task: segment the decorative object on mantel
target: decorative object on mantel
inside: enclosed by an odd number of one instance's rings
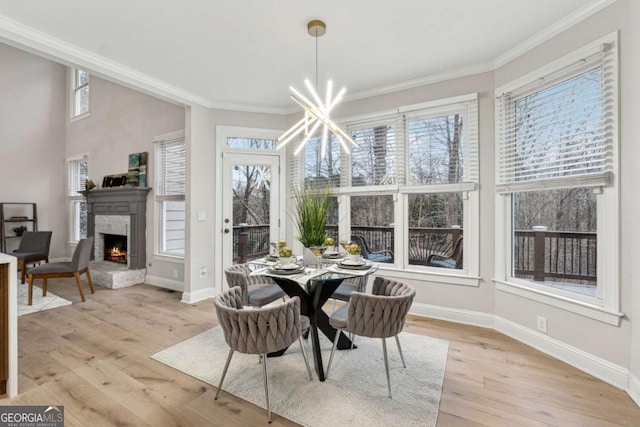
[[[102,188],[108,188],[121,187],[126,186],[127,182],[128,174],[124,173],[125,174],[108,175],[103,178]]]
[[[96,185],[92,180],[86,179],[85,182],[85,189],[79,192],[80,193],[86,198],[90,191],[97,187],[96,186]]]
[[[127,186],[134,187],[146,187],[147,184],[146,179],[148,152],[142,152],[140,153],[133,153],[129,155],[129,161],[127,181]]]

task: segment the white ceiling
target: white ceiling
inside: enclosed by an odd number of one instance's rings
[[[290,110],[294,104],[288,97],[290,84],[302,90],[304,78],[315,79],[315,39],[307,34],[306,25],[312,19],[323,19],[327,25],[327,34],[319,39],[320,92],[325,79],[331,77],[336,85],[348,87],[347,99],[397,88],[415,86],[443,73],[487,71],[506,58],[563,28],[563,23],[576,22],[612,0],[258,0],[0,0],[0,40],[20,45],[20,39],[6,29],[23,23],[31,35],[41,32],[61,51],[72,49],[85,67],[94,71],[105,70],[97,64],[109,64],[136,70],[143,79],[160,82],[215,106],[253,110]]]

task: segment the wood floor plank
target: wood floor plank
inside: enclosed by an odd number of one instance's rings
[[[267,412],[260,407],[223,392],[219,400],[214,400],[215,387],[173,369],[150,358],[152,354],[213,327],[218,323],[211,299],[190,305],[179,302],[182,294],[147,285],[112,290],[96,287],[96,294],[87,294],[87,301],[81,304],[73,279],[50,280],[49,291],[73,301],[73,305],[20,317],[19,322],[19,385],[21,393],[17,398],[2,400],[0,404],[64,404],[67,426],[248,426],[265,426]],[[625,393],[591,376],[493,330],[409,315],[405,331],[449,340],[449,349],[437,426],[453,427],[502,426],[640,426],[640,410]],[[274,414],[273,426],[295,426],[291,421]]]

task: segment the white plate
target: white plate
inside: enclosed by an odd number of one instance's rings
[[[298,269],[301,267],[297,264],[287,264],[285,265],[277,265],[273,267],[273,269],[278,270],[293,270]]]
[[[357,261],[347,260],[349,259],[342,261],[341,264],[355,266],[361,266],[366,264],[366,262],[361,260]]]

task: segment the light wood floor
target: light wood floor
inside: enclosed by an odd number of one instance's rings
[[[146,285],[116,290],[96,288],[96,294],[87,296],[87,302],[81,303],[76,287],[70,279],[50,280],[49,290],[74,302],[71,306],[24,316],[19,319],[19,397],[0,401],[2,405],[32,404],[65,406],[66,426],[266,426],[266,415],[263,409],[226,394],[214,402],[215,388],[153,360],[148,356],[217,325],[211,299],[191,306],[179,303],[180,294]],[[409,332],[447,339],[450,344],[437,426],[640,426],[640,410],[625,393],[582,372],[492,330],[415,317],[409,317],[406,328]],[[296,424],[275,415],[273,426],[288,426]]]

